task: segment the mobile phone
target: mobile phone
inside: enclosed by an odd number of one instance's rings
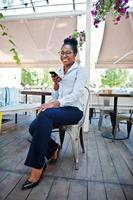
[[[50,73],[52,77],[55,77],[59,75],[55,72],[53,71],[52,71],[48,72]]]

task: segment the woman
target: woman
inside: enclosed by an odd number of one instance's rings
[[[35,187],[38,184],[45,169],[46,168],[45,157],[52,162],[57,159],[57,155],[60,148],[58,144],[51,138],[51,134],[53,127],[63,125],[76,124],[82,118],[83,114],[83,92],[86,80],[85,75],[84,69],[74,61],[78,51],[77,48],[77,41],[74,39],[66,38],[62,46],[60,54],[60,58],[64,66],[58,71],[58,76],[52,78],[54,83],[54,90],[52,95],[55,100],[53,102],[44,104],[40,108],[40,112],[36,119],[31,123],[29,130],[33,137],[31,144],[25,163],[26,166],[32,167],[31,173],[29,177],[26,181],[22,186],[22,189],[27,189]]]

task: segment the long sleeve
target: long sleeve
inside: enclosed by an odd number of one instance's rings
[[[83,94],[84,88],[86,83],[86,79],[85,72],[83,67],[78,67],[76,75],[75,84],[74,82],[74,87],[72,89],[71,93],[67,94],[67,95],[61,98],[58,98],[58,100],[60,103],[60,105],[61,107],[66,106],[72,106],[76,105],[77,101],[78,103]]]
[[[53,92],[52,90],[52,98],[57,100],[59,96],[59,94],[58,90],[54,90]]]

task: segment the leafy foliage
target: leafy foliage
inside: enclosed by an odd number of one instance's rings
[[[22,85],[36,86],[51,87],[52,85],[52,81],[50,77],[49,72],[47,71],[50,71],[46,69],[41,71],[41,74],[38,70],[32,69],[22,69],[21,76],[21,81]]]
[[[82,31],[78,32],[76,29],[72,34],[72,35],[69,36],[69,38],[73,38],[77,40],[78,42],[79,48],[82,50],[83,43],[86,41],[85,32],[86,31]]]
[[[16,64],[20,64],[21,63],[18,53],[16,49],[16,45],[11,38],[11,37],[8,33],[8,28],[1,23],[0,24],[0,32],[1,36],[6,37],[6,38],[10,44],[11,45],[11,49],[10,47],[9,51],[12,52],[13,58],[15,60]],[[0,20],[3,19],[4,19],[4,17],[2,13],[0,13]]]
[[[109,86],[110,87],[125,87],[126,85],[126,84],[128,77],[128,71],[120,69],[110,69],[106,70],[106,71],[104,75],[101,75],[102,79],[101,77],[101,82],[103,87]]]

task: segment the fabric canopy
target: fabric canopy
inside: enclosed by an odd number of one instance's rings
[[[105,25],[102,43],[101,46],[97,61],[96,65],[94,65],[98,68],[133,68],[133,14],[130,13],[129,17],[128,19],[122,18],[118,25],[114,25],[114,24],[111,17],[107,17],[106,22],[105,20]]]
[[[8,33],[13,37],[12,41],[13,40],[17,46],[17,50],[21,59],[21,63],[20,67],[54,67],[59,65],[60,64],[58,52],[60,49],[64,39],[65,38],[72,34],[72,32],[76,29],[77,25],[77,17],[73,16],[75,17],[60,17],[40,19],[22,19],[3,21],[2,23],[8,27]],[[9,43],[6,39],[6,37],[4,37],[0,36],[0,67],[16,67],[16,65],[9,50],[11,48]]]

